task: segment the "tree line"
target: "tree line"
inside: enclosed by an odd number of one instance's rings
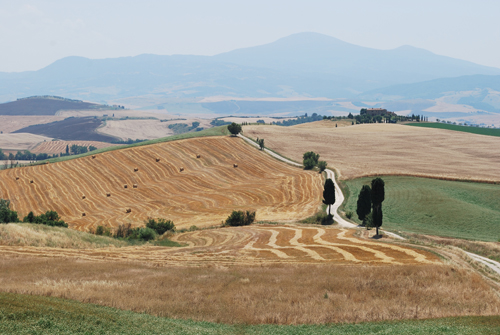
[[[382,203],[385,199],[385,182],[380,178],[376,178],[371,181],[371,185],[363,185],[358,197],[357,204],[357,211],[358,219],[362,221],[362,225],[368,228],[375,227],[377,237],[379,234],[378,228],[382,226],[383,216],[382,207]]]

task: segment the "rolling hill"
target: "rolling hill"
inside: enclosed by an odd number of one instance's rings
[[[100,153],[94,159],[90,156],[58,163],[0,171],[0,198],[11,199],[13,208],[23,216],[32,210],[37,213],[55,209],[74,229],[83,230],[100,225],[115,227],[121,224],[141,225],[147,217],[160,217],[173,220],[178,227],[219,225],[234,210],[257,210],[257,220],[284,220],[301,219],[315,214],[321,201],[322,189],[322,177],[317,173],[298,169],[279,162],[267,155],[251,147],[238,138],[226,137],[210,137],[189,139]]]
[[[213,56],[174,55],[170,56],[150,55],[94,60],[81,57],[69,57],[61,59],[38,71],[15,73],[0,73],[0,101],[12,100],[20,96],[37,94],[62,95],[77,99],[100,101],[147,95],[168,98],[189,98],[218,95],[240,97],[290,97],[295,96],[310,97],[351,98],[362,92],[397,84],[412,83],[444,77],[454,77],[468,75],[500,75],[500,69],[483,66],[469,62],[437,55],[425,50],[407,46],[391,50],[382,50],[363,47],[341,41],[333,37],[315,33],[301,33],[289,36],[265,45],[237,50]]]
[[[9,115],[13,116],[28,115],[54,115],[61,110],[86,110],[106,107],[101,105],[97,104],[51,96],[47,96],[43,97],[39,96],[35,96],[31,97],[18,99],[15,101],[0,104],[0,115]]]

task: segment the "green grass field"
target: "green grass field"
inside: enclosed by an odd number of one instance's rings
[[[424,320],[409,320],[393,322],[382,322],[354,324],[306,325],[230,325],[186,320],[170,319],[158,317],[73,301],[55,298],[5,293],[0,293],[0,334],[335,334],[454,334],[500,334],[500,316],[482,317],[466,317]]]
[[[437,123],[423,122],[421,123],[408,123],[405,125],[412,126],[443,129],[458,131],[471,133],[490,136],[500,136],[500,129],[481,128],[477,127],[455,125],[442,123]]]
[[[385,200],[383,204],[383,228],[441,236],[488,241],[497,241],[500,237],[500,185],[449,181],[411,177],[386,176],[381,178],[385,181]],[[356,205],[359,192],[363,184],[369,184],[373,178],[362,178],[344,182],[349,189],[349,196],[344,210],[353,211],[357,224]]]

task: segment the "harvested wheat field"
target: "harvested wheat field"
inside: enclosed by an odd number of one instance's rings
[[[44,136],[27,133],[9,133],[7,134],[0,134],[0,148],[4,150],[15,151],[31,150],[33,148],[40,142],[48,142],[52,141],[52,138]]]
[[[114,227],[123,224],[142,225],[146,217],[159,217],[173,220],[178,228],[194,225],[200,227],[219,224],[234,210],[257,210],[257,220],[298,220],[315,214],[318,210],[322,195],[322,178],[320,174],[287,165],[252,147],[239,138],[231,137],[207,137],[182,140],[118,150],[58,163],[0,171],[0,198],[11,199],[12,207],[22,216],[33,210],[35,214],[49,210],[56,210],[72,228],[85,231],[98,225]]]
[[[114,146],[120,146],[120,144],[114,144],[105,142],[93,141],[51,141],[47,142],[42,142],[32,149],[31,152],[36,154],[41,153],[53,154],[66,153],[66,146],[69,146],[71,148],[72,145],[84,146],[88,148],[92,145],[98,149]]]
[[[20,129],[27,127],[31,125],[51,123],[50,122],[60,121],[64,119],[64,117],[58,116],[45,115],[41,116],[37,115],[21,115],[23,116],[15,115],[16,116],[8,115],[0,115],[0,131],[4,133],[4,134],[13,132]]]
[[[258,226],[203,230],[175,235],[173,240],[185,246],[180,248],[153,247],[149,246],[134,247],[85,249],[48,248],[5,246],[0,246],[0,254],[29,255],[56,257],[68,257],[98,261],[138,261],[156,266],[192,266],[286,264],[310,263],[321,264],[330,263],[352,265],[369,265],[440,264],[437,256],[428,252],[411,248],[353,237],[354,230],[344,230],[328,228],[315,228],[300,226],[288,226],[262,225]]]
[[[194,267],[154,267],[147,263],[141,265],[140,258],[136,263],[108,260],[103,252],[101,261],[70,257],[39,257],[15,254],[3,254],[0,258],[0,271],[1,291],[8,292],[41,295],[70,299],[167,317],[229,323],[264,323],[287,324],[346,322],[359,322],[470,315],[497,315],[500,311],[500,299],[491,287],[476,273],[450,265],[436,264],[372,265],[305,264],[281,264],[227,267],[222,264]]]
[[[253,138],[265,138],[265,146],[301,163],[303,152],[312,151],[320,154],[320,160],[326,160],[330,166],[338,170],[342,179],[349,179],[380,174],[405,175],[486,181],[500,181],[500,138],[446,130],[404,126],[397,124],[365,124],[336,128],[334,121],[320,121],[290,127],[270,126],[243,126],[244,135]]]

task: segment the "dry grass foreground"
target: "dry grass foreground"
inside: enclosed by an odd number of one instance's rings
[[[66,146],[69,146],[70,149],[72,145],[84,146],[88,148],[89,146],[93,146],[99,149],[108,147],[113,146],[120,146],[120,144],[114,144],[105,142],[93,141],[64,141],[57,141],[41,142],[30,151],[37,154],[42,153],[53,154],[66,153]]]
[[[154,267],[132,263],[109,261],[98,262],[72,258],[47,258],[13,255],[3,255],[0,259],[0,291],[53,296],[168,317],[229,323],[275,323],[280,324],[356,322],[469,315],[497,315],[500,311],[500,299],[478,274],[447,265],[351,266],[330,264],[322,265],[294,265],[286,264],[269,266],[215,267]]]
[[[308,172],[282,163],[245,143],[242,139],[230,137],[211,137],[175,141],[108,152],[96,155],[95,160],[90,156],[58,163],[0,171],[0,198],[11,199],[13,209],[25,216],[32,209],[36,214],[50,209],[57,211],[72,229],[85,230],[98,225],[115,227],[119,224],[128,223],[139,226],[148,216],[172,219],[177,227],[204,226],[219,224],[234,210],[250,209],[257,210],[257,220],[297,220],[313,215],[318,209],[322,195],[322,177],[316,172]]]
[[[24,246],[0,246],[0,254],[71,258],[99,261],[137,261],[155,266],[215,266],[312,263],[323,264],[327,263],[367,265],[440,264],[436,255],[427,252],[406,247],[353,237],[354,230],[346,230],[318,227],[262,225],[258,226],[202,230],[176,235],[173,240],[188,246],[177,248],[139,246],[118,248],[111,246],[107,248],[89,249],[46,248],[29,247],[25,245],[36,245],[27,240]],[[26,235],[25,240],[30,239]]]
[[[327,161],[329,165],[340,171],[341,179],[350,179],[375,174],[407,175],[491,181],[500,181],[500,138],[452,131],[407,126],[395,124],[366,124],[335,128],[335,121],[320,121],[290,127],[270,126],[243,126],[244,134],[253,138],[264,138],[266,146],[294,160],[302,161],[303,152],[312,151],[320,154],[320,159]]]

